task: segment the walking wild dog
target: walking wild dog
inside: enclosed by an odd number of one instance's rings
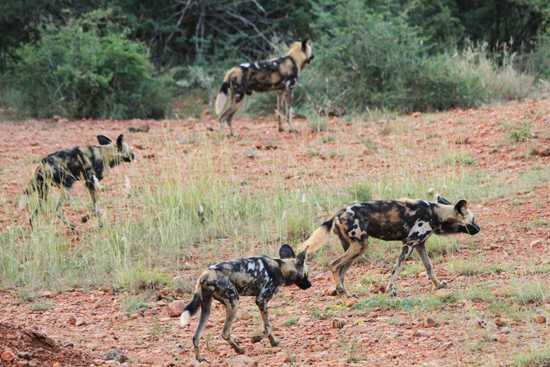
[[[255,92],[277,91],[277,107],[276,111],[279,131],[283,131],[282,121],[284,116],[292,133],[296,131],[292,124],[292,110],[293,90],[297,82],[300,73],[306,65],[313,60],[312,42],[308,39],[292,43],[286,55],[278,58],[250,63],[244,63],[227,71],[224,77],[222,85],[216,99],[215,108],[222,130],[225,122],[229,127],[230,135],[233,135],[232,120],[238,110],[245,95],[250,95]],[[228,107],[226,104],[229,96]]]
[[[191,302],[186,307],[180,317],[180,325],[185,326],[189,321],[190,316],[196,313],[199,308],[201,309],[200,319],[193,338],[193,342],[196,358],[199,362],[205,360],[200,356],[199,343],[201,334],[209,317],[212,300],[216,299],[226,307],[226,318],[223,330],[222,336],[238,354],[243,354],[244,350],[231,335],[231,327],[236,316],[239,303],[239,296],[254,296],[264,324],[264,333],[258,338],[253,338],[253,342],[257,342],[268,336],[271,346],[277,346],[279,342],[272,334],[272,328],[269,318],[267,304],[281,286],[296,285],[302,289],[308,289],[311,285],[308,279],[305,250],[296,256],[292,248],[286,244],[281,246],[279,253],[280,258],[271,258],[266,256],[245,258],[211,265],[198,279]]]
[[[422,200],[410,200],[370,201],[349,206],[337,212],[335,216],[321,225],[302,245],[302,249],[312,252],[320,248],[326,241],[331,230],[338,236],[345,252],[331,262],[331,268],[336,285],[332,295],[343,294],[350,295],[344,286],[344,277],[352,262],[363,254],[367,249],[367,241],[369,237],[390,241],[401,241],[403,245],[401,253],[393,270],[386,291],[392,295],[397,295],[395,283],[404,262],[415,248],[418,252],[426,269],[427,275],[436,288],[445,288],[447,283],[439,281],[433,272],[432,265],[425,246],[425,242],[432,233],[440,235],[463,233],[474,235],[480,231],[480,227],[476,224],[474,216],[469,209],[466,200],[459,200],[454,206],[446,198],[436,195],[436,202],[429,202]]]
[[[35,171],[33,179],[24,193],[26,197],[34,192],[38,192],[39,206],[32,212],[30,221],[31,225],[34,217],[47,199],[50,187],[54,186],[62,189],[61,196],[57,204],[56,211],[57,216],[73,231],[76,227],[66,219],[62,210],[62,205],[68,194],[66,190],[70,190],[75,182],[83,179],[92,199],[94,215],[99,218],[101,214],[97,201],[97,192],[99,184],[107,170],[123,162],[130,162],[135,159],[132,149],[124,140],[124,135],[119,135],[115,144],[106,136],[98,135],[97,139],[100,145],[91,145],[84,147],[76,147],[55,152],[43,158]]]

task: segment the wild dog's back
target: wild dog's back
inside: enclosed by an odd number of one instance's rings
[[[274,279],[269,268],[269,266],[264,257],[249,257],[215,264],[210,266],[208,270],[213,270],[222,274],[228,278],[236,287],[240,295],[249,296],[255,296],[269,283],[273,283]]]

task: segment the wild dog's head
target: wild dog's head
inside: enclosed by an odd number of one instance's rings
[[[480,227],[476,223],[474,214],[469,209],[466,200],[459,200],[454,206],[450,201],[438,194],[437,193],[436,200],[438,205],[435,208],[435,213],[438,217],[439,225],[434,228],[434,232],[440,235],[458,233],[466,233],[471,235],[475,235],[480,231]]]
[[[301,70],[305,67],[305,65],[310,63],[314,58],[311,40],[306,38],[302,41],[294,42],[291,45],[289,50],[288,55],[292,57]]]
[[[307,289],[311,287],[311,283],[308,279],[308,271],[306,261],[306,251],[302,251],[296,257],[294,250],[288,244],[283,244],[280,248],[279,253],[280,259],[279,261],[281,273],[286,285],[290,285],[294,284],[303,289]]]
[[[112,151],[113,156],[108,158],[114,163],[112,164],[116,164],[122,161],[126,162],[130,162],[134,160],[135,156],[133,152],[131,147],[125,142],[124,135],[120,134],[118,137]],[[103,135],[98,135],[97,137],[98,141],[101,146],[107,146],[113,144],[111,140],[107,137]]]

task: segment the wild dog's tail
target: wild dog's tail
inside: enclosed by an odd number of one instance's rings
[[[187,325],[191,316],[192,316],[196,313],[200,306],[202,301],[202,285],[203,275],[198,280],[194,292],[193,297],[190,303],[185,307],[183,312],[180,316],[180,325],[183,327]]]
[[[335,217],[332,217],[331,219],[323,223],[320,227],[315,230],[312,234],[300,247],[300,251],[307,250],[307,253],[311,253],[315,252],[323,246],[326,242],[334,223]]]
[[[241,70],[237,67],[234,67],[227,71],[224,77],[222,85],[218,94],[216,98],[215,107],[215,111],[217,115],[220,115],[226,103],[229,92],[230,85],[229,80],[234,72]]]

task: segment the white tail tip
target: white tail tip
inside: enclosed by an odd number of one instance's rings
[[[180,319],[180,325],[181,327],[185,327],[188,323],[190,318],[190,313],[189,311],[185,311],[181,314]]]

